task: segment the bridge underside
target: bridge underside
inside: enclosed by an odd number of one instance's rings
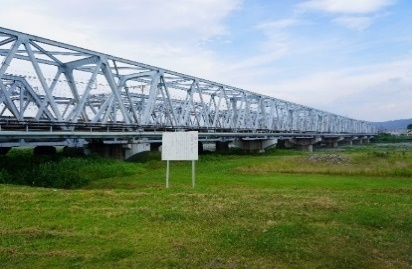
[[[126,132],[115,128],[111,129],[112,125],[105,128],[99,128],[95,129],[74,131],[52,129],[45,131],[1,131],[0,142],[0,154],[6,154],[11,147],[29,146],[42,148],[41,154],[45,154],[56,153],[50,148],[58,146],[63,147],[71,153],[75,152],[84,154],[97,153],[105,157],[109,157],[121,159],[127,159],[138,153],[143,151],[158,150],[162,142],[162,135],[164,131],[171,131],[162,129],[158,130],[144,130],[131,131],[130,129]],[[312,152],[315,145],[321,145],[329,147],[336,147],[340,144],[347,144],[368,142],[374,135],[365,135],[357,136],[350,134],[289,133],[269,132],[230,132],[226,130],[213,131],[209,130],[195,130],[199,132],[199,152],[203,151],[203,145],[208,144],[214,144],[216,150],[228,150],[230,146],[238,147],[249,152],[263,152],[269,148],[276,148],[279,144],[284,147],[295,148],[299,150]]]

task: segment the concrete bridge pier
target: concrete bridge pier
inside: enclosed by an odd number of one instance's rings
[[[236,146],[249,152],[256,152],[263,153],[266,149],[277,146],[278,139],[261,139],[257,140],[247,139],[238,139],[240,140],[235,140],[234,143]]]
[[[319,137],[295,137],[297,138],[292,138],[288,140],[288,142],[295,146],[298,150],[303,151],[313,152],[313,145],[323,140]]]
[[[278,139],[268,139],[266,140],[262,140],[264,151],[265,150],[273,148],[276,148],[278,144]]]
[[[216,141],[216,151],[228,151],[229,149],[229,143],[231,142],[225,141]]]
[[[94,141],[85,145],[85,154],[88,155],[95,153],[103,157],[108,158],[120,159],[124,160],[123,145],[121,144],[107,144],[102,141]]]
[[[363,140],[363,143],[369,144],[370,142],[371,137],[365,136],[364,136],[362,140]]]
[[[323,139],[322,137],[322,142],[324,142],[325,143],[327,147],[332,148],[337,148],[340,140],[341,141],[345,138],[341,137],[324,137]]]
[[[353,137],[344,137],[344,138],[341,142],[341,144],[345,145],[349,145],[349,146],[353,145]]]
[[[361,137],[353,137],[352,140],[353,145],[359,145],[363,144],[363,141]]]
[[[357,144],[360,145],[358,144],[370,143],[370,137],[368,136],[362,136],[360,137],[356,137],[353,139],[353,143],[356,144]]]
[[[112,158],[116,159],[125,160],[138,153],[145,151],[150,151],[150,143],[143,141],[136,141],[130,142],[126,144],[122,143],[105,143],[102,141],[98,141],[96,142],[92,142],[88,144],[85,148],[85,154],[88,155],[92,153],[96,153],[101,156],[107,158]]]
[[[124,158],[122,159],[126,160],[138,153],[151,150],[151,144],[147,142],[141,141],[138,142],[136,141],[131,143],[125,144],[123,144],[124,154]]]
[[[263,144],[262,140],[251,140],[239,139],[234,141],[235,146],[236,146],[248,152],[256,152],[260,153],[264,152]]]

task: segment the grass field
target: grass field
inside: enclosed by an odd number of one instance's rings
[[[196,167],[196,189],[191,188],[191,162],[171,162],[171,188],[165,189],[165,164],[152,155],[143,163],[129,163],[105,160],[103,165],[75,158],[76,166],[68,166],[72,171],[59,168],[60,174],[81,171],[85,174],[97,174],[81,189],[60,189],[0,184],[0,268],[273,268],[412,268],[412,150],[389,147],[348,148],[336,154],[345,160],[337,163],[327,161],[311,161],[310,155],[278,150],[263,155],[243,156],[209,154],[201,156]]]

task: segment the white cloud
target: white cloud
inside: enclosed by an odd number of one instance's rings
[[[376,12],[386,7],[394,4],[396,2],[393,0],[358,0],[354,1],[342,0],[309,0],[297,6],[304,10],[318,10],[333,13],[363,14],[367,14]]]
[[[270,31],[276,29],[276,30],[283,29],[298,25],[302,23],[303,22],[297,19],[283,19],[285,20],[280,20],[269,22],[262,23],[256,27],[258,28],[256,29],[261,29],[265,31]]]
[[[72,25],[68,27],[64,27],[65,25],[59,21],[43,15],[34,10],[22,8],[23,9],[5,9],[0,9],[0,14],[2,22],[2,27],[8,28],[26,33],[60,41],[74,45],[90,44],[89,46],[93,44],[92,37],[93,36],[88,34],[93,31],[92,26],[86,26],[80,29],[76,26]]]
[[[256,55],[240,61],[231,65],[231,70],[243,69],[265,65],[269,63],[272,63],[283,56],[287,55],[292,45],[290,41],[290,36],[287,30],[292,27],[297,26],[303,23],[303,21],[296,19],[284,19],[286,20],[281,20],[266,22],[260,24],[256,26],[256,29],[260,31],[264,34],[265,38],[264,40],[260,42],[259,49]]]
[[[404,60],[387,63],[354,67],[333,71],[314,73],[280,82],[275,82],[271,85],[256,85],[260,90],[261,93],[328,111],[354,118],[375,121],[380,121],[401,118],[410,118],[410,113],[407,107],[410,106],[410,101],[412,97],[412,77],[409,72],[412,70],[412,63],[408,60]]]
[[[229,34],[224,22],[228,15],[240,8],[243,0],[208,0],[204,1],[190,0],[107,0],[93,1],[75,0],[67,1],[63,6],[59,1],[45,0],[32,1],[28,0],[22,0],[17,3],[12,0],[4,0],[0,10],[1,26],[15,30],[39,36],[109,54],[194,75],[208,74],[215,62],[215,55],[201,45],[206,41],[216,37]]]
[[[209,35],[222,34],[224,30],[220,21],[230,12],[240,7],[242,1],[238,0],[208,0],[204,1],[190,0],[176,0],[172,1],[162,0],[93,0],[86,1],[82,0],[75,0],[67,1],[63,6],[59,1],[45,0],[40,0],[34,1],[26,0],[22,0],[17,3],[12,0],[2,0],[2,13],[11,12],[14,10],[22,10],[41,15],[52,20],[51,22],[59,21],[64,22],[67,27],[80,23],[87,23],[82,26],[92,25],[109,29],[125,29],[132,28],[138,31],[145,31],[160,30],[162,31],[188,29],[194,28],[194,31]],[[36,22],[27,17],[25,24],[35,24]]]
[[[17,8],[10,5],[10,1],[5,0],[5,4],[0,11],[3,26],[18,30],[41,35],[50,34],[52,38],[63,36],[65,31],[74,31],[84,32],[84,30],[91,29],[90,34],[112,36],[116,38],[122,37],[132,40],[142,39],[155,41],[164,40],[172,40],[180,43],[197,42],[219,35],[225,35],[227,31],[222,21],[225,17],[240,6],[240,0],[210,0],[206,1],[184,0],[167,1],[163,0],[119,0],[89,1],[75,0],[69,1],[63,5],[57,1],[45,0],[34,1],[20,0]],[[72,37],[72,33],[65,38]]]
[[[344,16],[336,18],[332,21],[346,27],[347,28],[361,31],[367,28],[372,24],[373,20],[373,18],[365,16],[353,17],[347,16]]]
[[[373,15],[381,11],[385,8],[395,4],[397,0],[359,0],[355,1],[341,0],[311,0],[302,3],[296,6],[298,11],[301,13],[307,11],[320,11],[330,13],[336,16],[332,21],[345,27],[351,29],[361,31],[369,27],[377,17]]]

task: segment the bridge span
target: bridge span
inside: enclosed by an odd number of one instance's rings
[[[163,131],[198,131],[202,143],[212,142],[225,149],[230,141],[248,150],[262,150],[280,140],[287,145],[293,145],[306,150],[311,150],[313,145],[321,142],[335,147],[341,142],[367,141],[377,132],[377,128],[371,123],[342,116],[257,93],[196,77],[70,45],[0,27],[0,147],[4,149],[21,146],[61,146],[97,148],[115,148],[126,157],[133,153],[158,145]]]

